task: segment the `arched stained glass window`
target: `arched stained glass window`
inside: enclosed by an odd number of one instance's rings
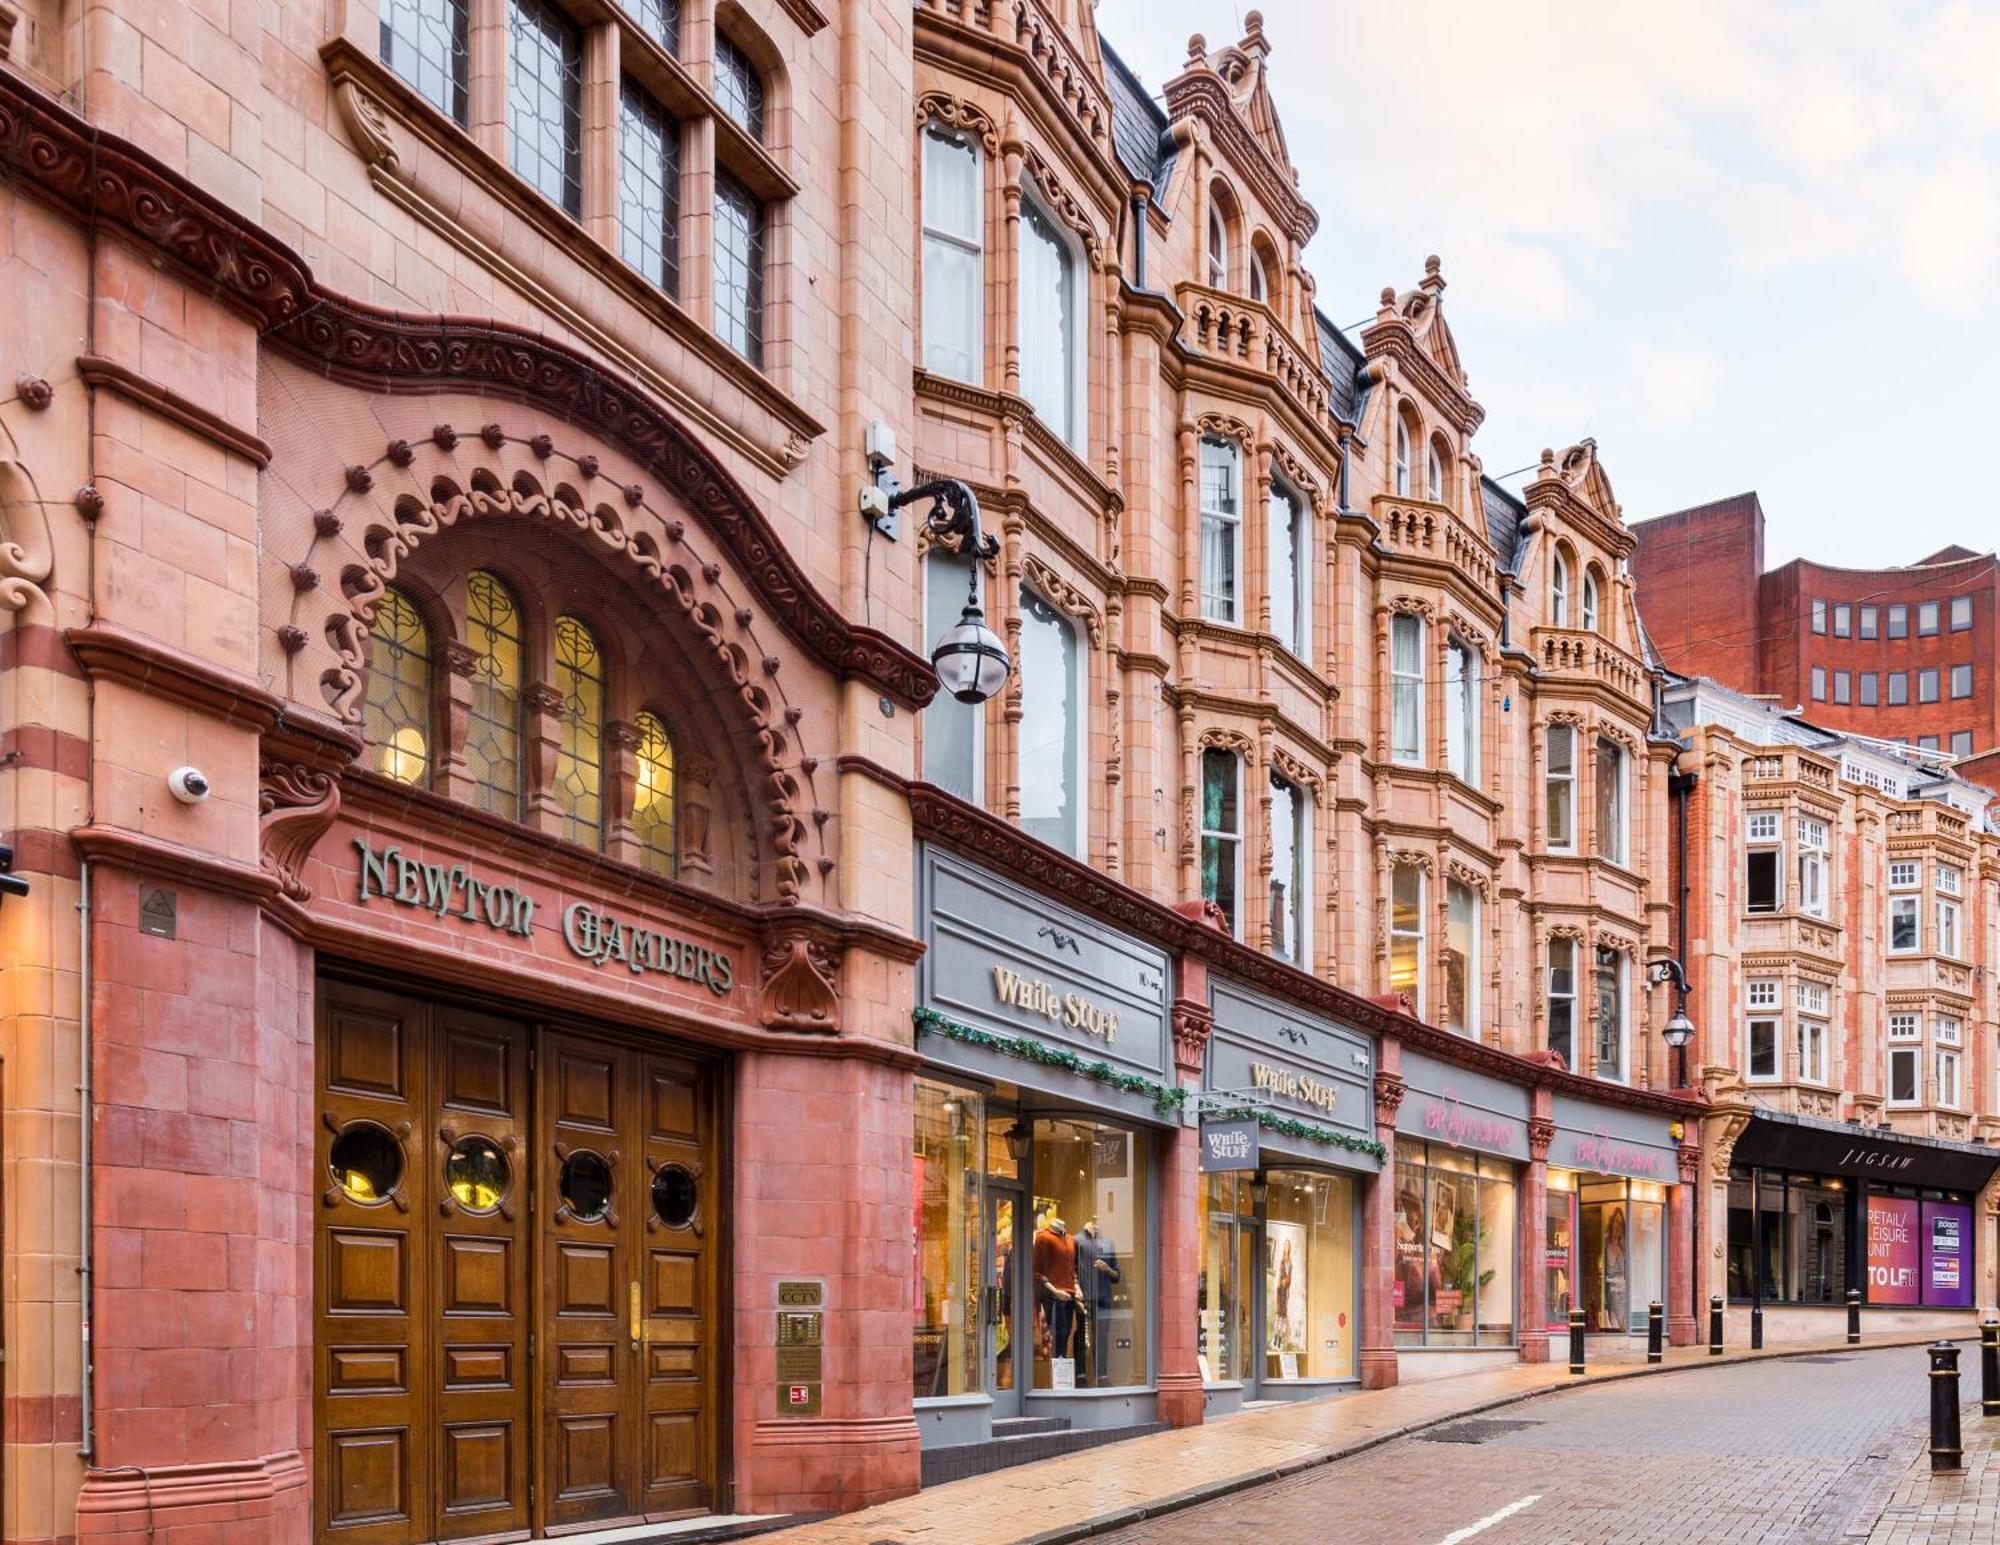
[[[633,721],[639,737],[635,755],[636,775],[632,820],[633,832],[642,848],[642,864],[652,872],[672,877],[677,871],[676,828],[676,773],[674,749],[663,722],[650,711],[640,711]]]
[[[431,659],[428,631],[416,607],[399,590],[385,589],[369,641],[369,667],[364,708],[365,725],[375,769],[401,782],[418,785],[427,783],[430,769],[430,681]]]
[[[555,687],[562,697],[561,736],[554,773],[554,791],[563,815],[562,836],[569,841],[592,847],[600,846],[603,822],[602,761],[604,685],[602,657],[591,633],[579,619],[563,615],[556,620],[554,635]]]
[[[475,569],[467,579],[467,643],[473,652],[472,695],[464,755],[469,774],[475,786],[474,802],[487,812],[518,820],[521,790],[520,707],[522,664],[521,608],[508,587],[490,572]]]

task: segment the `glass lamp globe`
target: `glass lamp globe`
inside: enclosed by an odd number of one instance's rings
[[[1003,687],[1011,672],[1011,662],[1000,638],[984,622],[982,608],[970,603],[963,609],[960,620],[941,635],[930,657],[944,690],[963,703],[973,704],[989,700]]]
[[[1694,1033],[1693,1023],[1686,1014],[1684,1009],[1678,1009],[1663,1028],[1663,1039],[1670,1048],[1679,1048],[1688,1044]]]

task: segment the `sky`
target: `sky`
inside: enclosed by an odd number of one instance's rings
[[[1381,288],[1413,286],[1429,253],[1442,257],[1446,310],[1485,423],[1473,443],[1489,475],[1507,474],[1586,435],[1594,436],[1628,522],[1754,488],[1767,515],[1766,565],[1800,557],[1864,567],[1914,562],[1954,541],[1983,552],[1996,544],[1992,496],[1931,477],[1974,458],[2000,391],[2000,2],[1711,0],[1426,0],[1262,0],[1272,88],[1292,158],[1321,224],[1305,255],[1323,309],[1341,326],[1371,318]],[[1194,31],[1216,48],[1240,38],[1247,6],[1227,0],[1100,0],[1097,26],[1154,95],[1180,69]]]

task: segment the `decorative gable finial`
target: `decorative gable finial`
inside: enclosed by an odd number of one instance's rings
[[[1424,277],[1419,287],[1435,296],[1447,286],[1441,275],[1441,260],[1437,255],[1433,254],[1426,257],[1424,265]]]
[[[1187,46],[1186,65],[1197,66],[1206,62],[1207,52],[1205,37],[1201,33],[1190,34]]]
[[[1252,10],[1244,18],[1245,34],[1240,46],[1243,51],[1260,59],[1268,57],[1269,45],[1263,31],[1263,19],[1260,11]]]

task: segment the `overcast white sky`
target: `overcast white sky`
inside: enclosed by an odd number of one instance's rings
[[[1860,566],[1914,561],[1949,542],[1993,548],[1996,513],[1979,477],[1935,478],[1976,461],[1989,438],[2000,352],[2000,3],[1737,0],[1427,0],[1263,0],[1273,89],[1292,154],[1321,225],[1306,254],[1325,310],[1343,325],[1371,316],[1379,289],[1415,283],[1427,252],[1442,255],[1447,309],[1486,422],[1475,443],[1489,474],[1504,474],[1586,434],[1595,436],[1629,521],[1754,487],[1767,511],[1767,565],[1800,555]],[[1190,32],[1233,42],[1250,7],[1230,0],[1100,0],[1098,27],[1154,94],[1179,70]]]

